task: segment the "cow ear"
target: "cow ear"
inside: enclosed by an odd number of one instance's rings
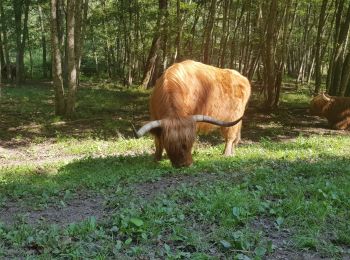
[[[328,103],[330,100],[330,99],[328,95],[323,92],[322,95],[323,100],[327,101]]]

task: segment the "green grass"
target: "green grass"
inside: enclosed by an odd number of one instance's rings
[[[235,157],[229,158],[222,157],[223,144],[213,144],[198,141],[193,151],[195,164],[191,168],[174,169],[166,159],[157,164],[152,159],[153,142],[149,136],[136,140],[128,137],[128,129],[123,136],[114,136],[103,131],[105,125],[89,135],[85,129],[73,136],[68,135],[71,128],[55,129],[55,134],[46,136],[46,132],[40,132],[41,139],[36,139],[30,134],[22,134],[27,141],[24,145],[12,139],[16,136],[2,128],[6,141],[14,144],[13,150],[0,157],[8,164],[0,167],[0,213],[16,209],[12,222],[0,224],[0,257],[38,259],[62,258],[75,259],[133,259],[139,257],[169,259],[249,259],[268,258],[282,250],[300,254],[304,251],[324,257],[338,258],[349,256],[350,238],[350,135],[322,135],[300,136],[281,143],[261,136],[260,142],[242,145],[237,149]],[[146,99],[146,93],[133,90],[114,89],[106,91],[93,88],[82,90],[83,98],[77,109],[77,119],[101,116],[106,122],[130,104],[130,100],[137,102],[136,110],[145,111],[141,101]],[[31,87],[24,89],[5,89],[7,100],[12,99],[11,104],[3,102],[0,109],[14,111],[23,110],[17,124],[23,124],[23,118],[45,125],[54,120],[51,113],[45,114],[51,106],[52,93],[46,89]],[[67,224],[63,220],[67,215],[58,215],[62,218],[55,222],[49,217],[30,221],[30,215],[42,212],[58,212],[73,208],[72,204],[87,201],[92,198],[97,200],[104,214],[98,216],[88,215],[82,220]],[[110,131],[120,127],[132,116],[130,110],[112,125]],[[285,103],[291,106],[299,106],[304,98],[295,96]],[[35,111],[39,111],[36,119],[29,116]],[[286,246],[277,241],[286,240]],[[21,108],[12,104],[22,103]],[[97,101],[89,106],[96,96]],[[85,127],[92,128],[93,122]],[[41,97],[36,99],[36,91]],[[73,124],[73,128],[81,126]],[[1,207],[8,209],[1,211]]]

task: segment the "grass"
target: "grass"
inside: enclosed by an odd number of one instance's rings
[[[44,87],[31,86],[19,89],[4,88],[4,98],[0,101],[1,141],[5,144],[0,153],[0,225],[0,258],[48,259],[53,258],[88,259],[154,259],[220,259],[224,258],[245,259],[276,258],[283,253],[292,258],[317,254],[321,257],[340,258],[349,256],[350,240],[350,146],[350,136],[333,131],[331,135],[321,134],[301,135],[282,142],[262,135],[259,141],[247,143],[238,147],[235,157],[229,158],[222,157],[223,143],[211,142],[209,137],[200,138],[194,148],[194,164],[191,168],[173,169],[168,159],[157,164],[152,161],[153,142],[149,136],[137,140],[130,138],[132,130],[124,127],[135,117],[138,124],[146,117],[146,92],[117,88],[99,89],[99,87],[81,89],[76,118],[66,127],[47,126],[54,122],[66,122],[61,119],[55,119],[52,112],[52,92]],[[285,107],[297,107],[308,98],[301,93],[283,100]],[[26,130],[20,130],[20,138],[8,128],[32,125],[40,125],[35,134]],[[99,126],[92,120],[83,125],[79,119],[102,118]],[[274,122],[266,124],[275,135]],[[113,118],[115,123],[106,128],[106,124]],[[278,126],[284,127],[283,121],[279,121]]]

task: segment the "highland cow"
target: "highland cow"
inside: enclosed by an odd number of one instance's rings
[[[216,128],[221,127],[221,132],[226,141],[224,153],[227,157],[234,154],[234,146],[240,141],[241,133],[242,119],[251,91],[250,83],[246,78],[236,71],[228,69],[222,69],[200,63],[195,61],[187,60],[173,65],[167,69],[157,81],[150,99],[150,116],[152,121],[142,127],[137,133],[139,137],[150,131],[154,135],[156,148],[155,159],[160,161],[164,148],[174,167],[188,166],[192,164],[192,156],[191,152],[193,144],[195,140],[196,132],[208,133]]]
[[[311,102],[310,111],[311,114],[327,118],[329,124],[331,128],[339,130],[350,129],[350,97],[340,97],[330,96],[326,94],[322,93],[314,97]]]

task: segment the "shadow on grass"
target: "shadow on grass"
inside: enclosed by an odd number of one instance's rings
[[[54,115],[54,93],[50,85],[39,83],[35,85],[29,85],[18,87],[8,87],[3,90],[3,96],[0,101],[0,145],[9,147],[24,146],[28,145],[32,142],[47,138],[64,138],[74,137],[79,139],[89,137],[104,139],[108,139],[122,136],[129,137],[133,136],[131,122],[136,122],[137,126],[143,121],[147,120],[148,93],[132,89],[121,88],[107,89],[97,89],[92,87],[79,89],[77,98],[75,119],[69,120],[63,119]]]

